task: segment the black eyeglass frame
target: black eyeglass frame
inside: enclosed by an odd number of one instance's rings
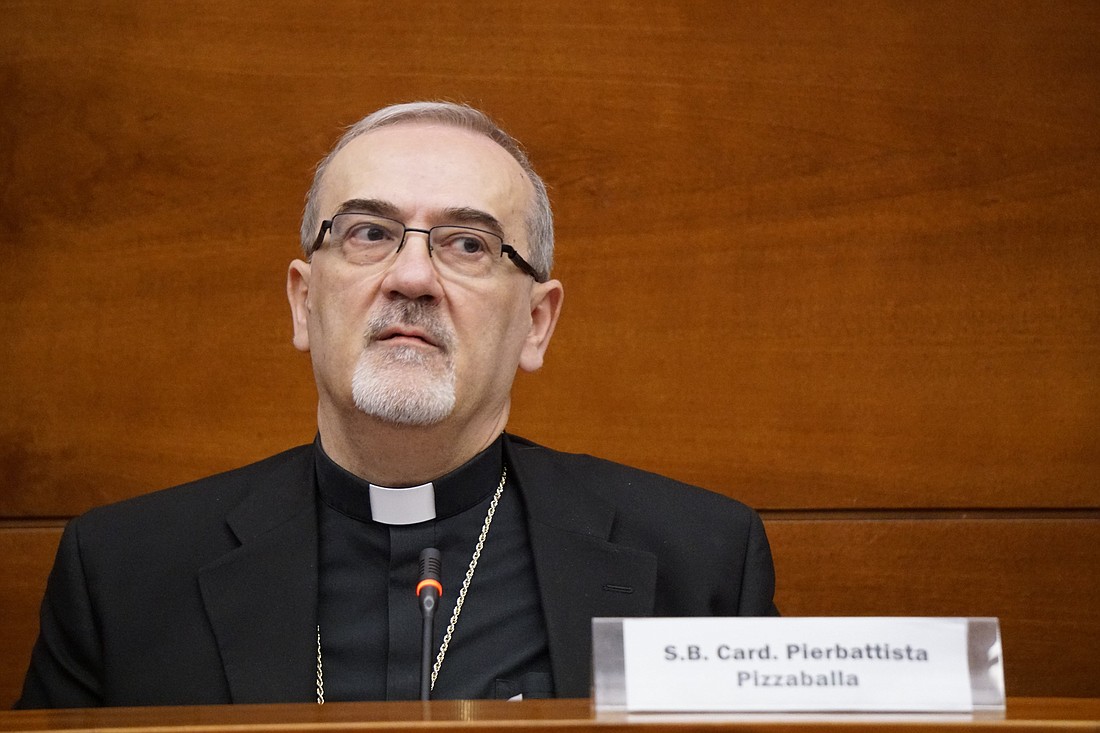
[[[547,282],[547,278],[542,277],[534,267],[523,258],[513,246],[504,242],[502,237],[496,233],[488,230],[461,225],[438,225],[429,229],[416,228],[408,227],[401,222],[387,217],[377,217],[389,220],[401,225],[403,229],[401,240],[394,254],[399,253],[404,248],[408,232],[422,233],[426,235],[426,242],[430,258],[433,253],[431,242],[431,232],[436,229],[445,228],[459,228],[490,235],[501,240],[501,256],[507,256],[516,267],[539,283]],[[325,235],[331,231],[333,219],[326,219],[321,223],[318,235],[308,253],[310,259],[323,245]],[[360,213],[358,212],[341,212],[336,215]]]

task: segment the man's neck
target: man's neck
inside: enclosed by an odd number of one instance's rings
[[[326,454],[344,469],[376,485],[391,487],[415,486],[429,482],[459,467],[490,445],[504,429],[508,415],[508,404],[496,419],[464,422],[448,419],[431,426],[405,426],[384,422],[358,412],[338,420],[319,409],[318,423],[321,442]]]

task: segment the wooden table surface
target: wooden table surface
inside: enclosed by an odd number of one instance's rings
[[[635,715],[596,713],[590,700],[468,701],[337,703],[323,706],[298,704],[28,711],[0,711],[0,731],[134,731],[138,730],[179,731],[369,731],[378,730],[483,731],[588,730],[613,731],[642,727],[649,731],[725,730],[802,731],[886,730],[891,731],[922,729],[971,731],[1100,730],[1100,698],[1012,698],[1004,715],[857,715],[853,714],[719,715]]]

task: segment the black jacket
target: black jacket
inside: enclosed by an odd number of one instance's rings
[[[42,605],[40,630],[18,707],[31,708],[314,701],[317,612],[317,529],[313,448],[304,445],[240,469],[93,510],[71,521],[64,532]],[[561,698],[590,695],[592,617],[774,615],[771,554],[760,518],[749,507],[715,493],[589,456],[559,453],[512,436],[505,436],[506,458],[523,498],[547,631],[555,691]]]

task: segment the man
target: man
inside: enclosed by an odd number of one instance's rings
[[[414,592],[421,549],[435,547],[441,551],[443,595],[433,647],[433,698],[584,696],[590,693],[591,618],[648,615],[761,615],[774,613],[772,562],[761,522],[749,508],[713,493],[594,458],[557,453],[505,433],[515,370],[540,368],[562,306],[563,285],[550,277],[553,226],[545,188],[516,143],[478,111],[458,105],[423,103],[382,109],[353,126],[318,168],[302,222],[303,259],[290,263],[287,285],[297,349],[310,352],[318,394],[317,440],[242,469],[92,511],[67,526],[43,603],[41,626],[19,708],[417,698],[420,675],[420,617]]]

